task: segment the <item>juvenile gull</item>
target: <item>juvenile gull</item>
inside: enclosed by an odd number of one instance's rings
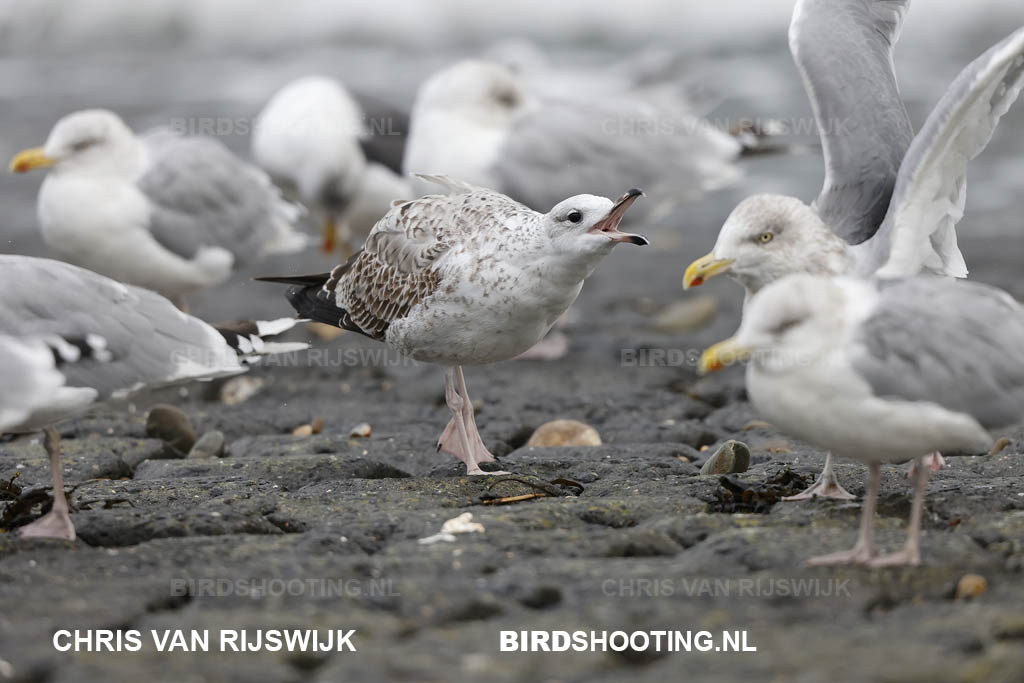
[[[368,104],[359,102],[340,82],[323,76],[308,76],[293,81],[274,94],[259,115],[252,137],[252,156],[278,185],[293,194],[323,222],[323,250],[332,251],[339,237],[347,258],[389,208],[392,200],[409,198],[412,194],[408,181],[400,175],[409,116],[393,108],[368,110]]]
[[[264,279],[294,285],[286,296],[302,317],[352,330],[385,343],[410,358],[445,366],[445,398],[453,416],[438,441],[438,448],[458,457],[467,466],[467,474],[495,474],[481,469],[480,464],[495,460],[480,439],[461,366],[492,363],[512,358],[534,345],[578,296],[586,278],[617,243],[648,244],[645,238],[617,230],[621,218],[641,192],[632,189],[615,202],[603,197],[579,195],[560,202],[546,214],[538,213],[502,194],[445,177],[422,176],[450,192],[399,203],[375,226],[361,251],[326,275]]]
[[[520,76],[501,64],[480,60],[465,60],[448,67],[428,79],[419,89],[412,113],[404,167],[407,173],[421,170],[442,173],[502,192],[534,209],[546,208],[566,197],[585,191],[614,196],[622,186],[638,183],[665,198],[666,206],[734,182],[741,175],[734,163],[743,148],[733,137],[687,111],[671,111],[637,93],[597,98],[573,97],[570,92],[560,99],[527,87]],[[416,191],[428,191],[420,184]]]
[[[983,454],[993,443],[987,430],[1017,423],[1024,417],[1024,309],[1004,291],[981,284],[920,276],[892,281],[797,274],[769,285],[751,298],[736,337],[709,348],[701,358],[701,371],[713,370],[743,355],[752,354],[746,370],[747,392],[760,413],[789,434],[841,456],[867,461],[869,470],[859,538],[852,550],[811,558],[811,565],[862,563],[877,567],[920,563],[919,536],[924,492],[930,470],[919,462],[925,454],[945,449]],[[905,547],[892,555],[876,557],[872,526],[879,483],[880,463],[916,460],[913,504]]]
[[[264,353],[297,350],[307,345],[264,342],[260,335],[279,333],[294,325],[294,320],[236,324],[220,330],[181,312],[168,300],[150,291],[121,283],[63,262],[22,256],[0,255],[0,366],[5,384],[0,397],[0,432],[24,433],[43,430],[53,481],[52,511],[18,531],[23,536],[75,539],[75,534],[64,493],[58,434],[53,425],[107,399],[121,399],[145,387],[236,374],[244,371],[243,363]]]
[[[699,285],[717,274],[727,273],[745,287],[747,298],[774,280],[793,273],[878,275],[892,278],[926,273],[965,278],[968,271],[957,245],[955,227],[964,210],[967,163],[985,149],[999,120],[1019,95],[1024,79],[1024,29],[1018,30],[980,56],[960,73],[931,113],[921,131],[914,137],[893,73],[892,51],[909,2],[802,0],[797,4],[790,30],[790,46],[814,109],[824,151],[826,182],[811,207],[792,197],[756,194],[740,203],[724,223],[712,252],[688,265],[683,280],[684,289]],[[790,501],[816,497],[853,498],[836,481],[830,455],[816,484]],[[930,466],[942,461],[937,454]]]
[[[210,138],[181,136],[164,129],[138,138],[115,113],[99,109],[75,112],[57,122],[43,147],[26,150],[14,156],[9,168],[20,173],[39,168],[50,168],[39,192],[37,207],[41,233],[47,244],[64,259],[117,280],[152,289],[180,302],[187,293],[225,280],[235,268],[269,254],[294,252],[306,245],[306,238],[293,228],[301,209],[283,200],[264,172],[238,159],[223,144]]]

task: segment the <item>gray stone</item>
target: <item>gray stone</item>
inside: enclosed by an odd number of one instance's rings
[[[197,440],[188,454],[188,458],[224,457],[225,453],[225,437],[223,433],[217,430],[213,430],[205,433]]]
[[[700,475],[714,475],[746,472],[750,465],[751,454],[747,445],[742,442],[734,440],[729,440],[720,446],[711,457],[706,460],[700,470]]]

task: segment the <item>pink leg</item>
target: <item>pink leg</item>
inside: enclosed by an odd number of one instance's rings
[[[472,403],[469,399],[461,367],[446,369],[446,400],[453,416],[439,440],[438,448],[453,455],[463,461],[467,467],[467,475],[487,475],[508,474],[502,471],[486,472],[479,467],[479,462],[494,462],[494,457],[485,447],[479,434],[473,415]]]
[[[895,566],[916,566],[920,564],[920,551],[919,540],[925,490],[932,469],[921,462],[923,458],[915,459],[914,496],[905,545],[900,551],[872,559],[868,565],[877,568]]]
[[[53,489],[53,502],[51,510],[40,518],[18,530],[18,536],[25,538],[51,538],[74,541],[76,537],[75,530],[69,514],[69,508],[64,491],[63,473],[60,458],[60,438],[58,432],[52,427],[48,427],[44,432],[44,446],[49,456]]]
[[[833,455],[828,452],[823,470],[814,484],[802,492],[793,496],[784,497],[782,500],[787,502],[809,500],[817,497],[844,500],[854,500],[855,496],[846,491],[839,483],[834,473],[833,466]]]
[[[940,452],[936,451],[926,455],[920,459],[915,459],[911,464],[907,471],[907,477],[910,479],[915,479],[915,473],[919,461],[932,472],[937,472],[943,468],[946,464],[944,459]]]
[[[868,465],[868,475],[867,490],[864,501],[860,526],[858,541],[852,549],[810,558],[806,564],[814,566],[829,566],[851,564],[863,564],[869,562],[877,553],[874,544],[873,523],[880,480],[880,463],[873,462]]]

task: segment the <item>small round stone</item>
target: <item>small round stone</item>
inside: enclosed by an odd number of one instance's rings
[[[599,432],[593,427],[580,421],[565,419],[559,419],[542,424],[531,436],[526,445],[533,447],[591,446],[598,446],[602,444]]]
[[[146,432],[147,436],[161,439],[182,453],[189,453],[196,441],[196,435],[189,419],[181,410],[174,406],[166,404],[158,404],[151,409],[147,417],[146,426]]]

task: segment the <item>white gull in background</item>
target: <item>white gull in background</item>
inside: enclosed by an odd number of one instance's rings
[[[414,102],[404,164],[405,172],[425,170],[461,178],[476,185],[493,188],[539,211],[582,191],[612,196],[623,186],[643,185],[656,200],[658,213],[666,212],[678,202],[733,183],[741,174],[734,163],[743,149],[736,139],[689,112],[669,110],[640,96],[584,97],[574,90],[559,98],[529,88],[521,77],[504,65],[482,60],[466,60],[450,66],[429,78],[421,87]],[[422,183],[415,186],[416,192],[427,191]]]
[[[308,239],[294,228],[302,209],[284,200],[263,171],[235,157],[222,143],[210,138],[181,136],[164,129],[141,137],[135,135],[115,113],[105,110],[82,110],[58,120],[43,147],[26,150],[15,156],[10,166],[16,173],[41,168],[50,169],[40,189],[37,206],[41,233],[48,246],[66,260],[115,279],[157,291],[181,304],[187,293],[225,281],[235,268],[270,254],[296,252],[304,247]]]
[[[917,565],[920,561],[919,535],[925,488],[931,468],[921,465],[924,454],[941,450],[984,454],[993,442],[988,430],[1019,423],[1024,416],[1024,309],[1004,291],[976,283],[920,276],[892,281],[797,274],[772,283],[751,298],[737,336],[708,349],[701,358],[702,371],[711,370],[750,354],[746,375],[748,395],[760,413],[785,432],[838,455],[868,462],[867,486],[858,541],[851,550],[811,558],[810,564],[827,565],[855,563],[874,566]],[[878,558],[872,531],[882,462],[903,462],[915,458],[914,497],[904,548]]]
[[[394,108],[369,107],[365,100],[361,103],[338,81],[322,76],[309,76],[292,81],[272,96],[259,115],[252,139],[252,156],[275,182],[309,208],[323,224],[323,250],[332,251],[339,236],[348,257],[389,208],[392,200],[409,198],[412,194],[409,182],[400,175],[408,116]]]
[[[0,393],[0,432],[24,433],[43,430],[53,481],[52,511],[18,531],[23,536],[74,539],[75,534],[64,493],[58,434],[53,424],[82,412],[100,401],[123,398],[143,388],[196,379],[206,379],[244,372],[244,362],[266,353],[306,349],[306,344],[264,342],[260,335],[278,334],[295,325],[293,318],[269,322],[243,322],[217,329],[180,311],[168,300],[151,291],[126,285],[64,262],[14,255],[0,255],[0,370],[4,378],[4,391]]]
[[[929,116],[922,130],[914,136],[895,81],[891,54],[909,2],[803,0],[797,4],[790,32],[790,45],[814,108],[824,150],[826,182],[811,207],[792,197],[759,194],[742,201],[724,223],[712,252],[688,265],[682,282],[687,289],[725,272],[744,286],[748,297],[776,279],[792,273],[880,275],[890,278],[924,273],[963,278],[968,273],[956,240],[955,226],[965,208],[967,163],[985,149],[999,120],[1017,98],[1024,82],[1024,29],[1019,30],[985,52],[959,74]],[[830,455],[816,484],[793,500],[815,497],[853,498],[836,481]],[[931,467],[941,466],[940,456],[928,460]]]
[[[287,293],[289,300],[302,317],[354,331],[385,343],[410,358],[445,366],[445,397],[452,416],[437,445],[466,464],[467,474],[490,474],[479,466],[495,460],[480,439],[461,366],[493,363],[517,356],[541,339],[577,297],[586,279],[618,242],[645,245],[646,238],[618,231],[619,221],[641,192],[632,189],[616,201],[586,194],[565,199],[542,215],[500,193],[444,177],[422,176],[449,192],[399,203],[374,227],[362,250],[330,273],[308,276],[261,279],[295,285]]]

